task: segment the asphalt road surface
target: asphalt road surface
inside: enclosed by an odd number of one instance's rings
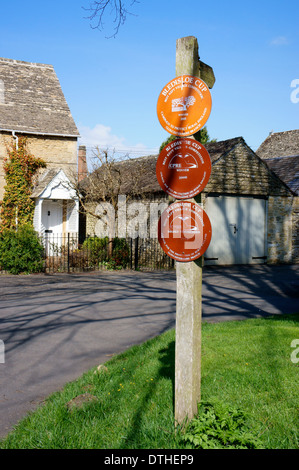
[[[0,345],[4,346],[4,357],[0,358],[0,437],[4,437],[27,412],[36,408],[51,393],[62,388],[64,384],[75,379],[88,369],[105,362],[113,355],[125,350],[134,344],[139,344],[175,326],[176,276],[174,272],[147,273],[131,272],[106,272],[82,274],[70,274],[15,276],[0,275]],[[214,322],[243,319],[269,315],[299,312],[299,265],[280,266],[205,267],[203,279],[203,321]]]

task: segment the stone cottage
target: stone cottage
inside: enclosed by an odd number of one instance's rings
[[[46,233],[50,236],[66,234],[67,232],[78,233],[78,203],[69,183],[73,175],[77,173],[77,142],[79,133],[61,88],[59,81],[52,65],[25,62],[11,59],[0,58],[0,201],[3,196],[5,184],[3,166],[3,161],[7,154],[7,147],[13,143],[17,145],[19,136],[26,136],[28,151],[36,157],[42,158],[48,166],[40,175],[32,196],[35,201],[34,228],[41,233]]]
[[[224,265],[270,263],[291,263],[297,260],[294,244],[294,214],[295,194],[246,143],[242,137],[206,144],[212,163],[212,172],[209,181],[202,194],[203,205],[212,223],[212,239],[209,247],[204,256],[206,265],[219,264]],[[158,212],[163,211],[172,201],[167,194],[162,191],[158,183],[155,172],[157,156],[150,156],[119,163],[116,171],[123,176],[117,191],[124,198],[119,200],[119,209],[121,209],[121,217],[116,213],[115,234],[121,236],[130,229],[132,235],[132,223],[138,226],[138,236],[156,237]],[[86,234],[103,236],[104,224],[103,220],[87,214]],[[94,211],[102,212],[103,208],[99,200],[92,203]],[[83,180],[85,186],[91,180]],[[126,203],[126,195],[132,196]],[[101,172],[96,177],[101,178]]]

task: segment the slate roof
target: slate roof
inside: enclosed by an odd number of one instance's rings
[[[286,156],[290,156],[299,155],[299,129],[297,130],[293,130],[282,132],[275,133],[271,133],[260,146],[257,150],[256,153],[259,157],[265,160],[270,158]]]
[[[158,155],[151,155],[137,158],[128,159],[118,162],[116,161],[110,169],[106,170],[104,165],[94,171],[80,182],[80,192],[87,194],[95,186],[98,188],[99,194],[108,196],[111,192],[115,194],[130,194],[160,192],[161,188],[156,177],[156,164]]]
[[[0,130],[15,131],[28,134],[40,134],[78,137],[79,133],[61,88],[59,81],[52,65],[26,62],[9,59],[0,58],[0,83],[1,87],[0,106]]]
[[[216,162],[219,158],[225,155],[229,152],[237,145],[240,143],[247,145],[244,140],[243,137],[237,137],[235,138],[229,139],[222,141],[217,142],[212,142],[205,144],[205,148],[208,150],[211,160],[212,164]]]
[[[271,159],[270,158],[266,160],[267,164],[274,173],[283,181],[284,181],[291,190],[299,196],[299,154],[294,156],[287,157],[278,157]]]
[[[275,133],[270,134],[261,145],[256,152],[259,157],[263,159],[274,173],[295,193],[299,196],[299,130],[292,130],[283,132]]]

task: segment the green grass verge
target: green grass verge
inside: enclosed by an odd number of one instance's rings
[[[22,420],[11,434],[0,442],[0,448],[87,449],[97,448],[108,449],[165,449],[190,447],[191,441],[184,441],[180,433],[174,433],[174,373],[175,331],[171,330],[164,334],[114,357],[105,364],[106,368],[90,370],[76,381],[66,385],[63,391],[55,393],[48,398],[45,404]],[[259,439],[261,448],[276,449],[298,449],[298,365],[291,360],[291,342],[299,336],[298,325],[299,315],[293,315],[215,324],[204,323],[202,327],[202,401],[216,403],[218,407],[242,410],[247,416],[248,430]],[[83,394],[91,399],[77,407],[74,399]],[[224,418],[218,426],[223,427]]]

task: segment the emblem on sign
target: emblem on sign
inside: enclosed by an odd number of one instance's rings
[[[160,153],[156,165],[156,173],[157,179],[162,189],[167,193],[177,199],[186,199],[191,198],[200,193],[206,185],[210,177],[212,165],[210,157],[208,152],[203,145],[193,139],[184,138],[186,139],[178,139],[167,144]]]
[[[165,253],[170,257],[178,261],[185,262],[193,261],[203,255],[207,249],[211,241],[212,231],[210,220],[204,210],[197,203],[186,201],[182,201],[171,204],[162,214],[158,223],[158,239],[161,246]]]
[[[195,133],[203,127],[208,120],[211,110],[212,101],[210,92],[208,86],[200,78],[189,75],[182,75],[172,80],[164,87],[159,96],[157,106],[157,113],[159,121],[163,128],[171,134],[181,137],[186,137]]]

